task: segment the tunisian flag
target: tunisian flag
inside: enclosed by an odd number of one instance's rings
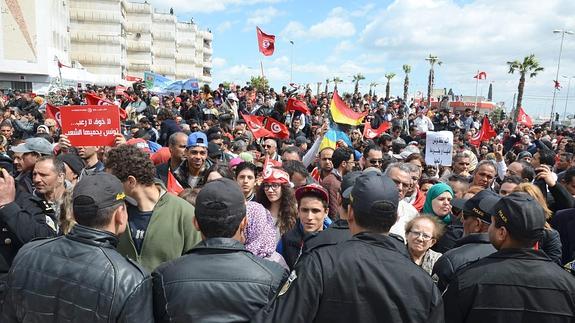
[[[266,137],[275,137],[274,134],[263,126],[264,116],[256,116],[240,114],[245,121],[248,128],[252,133],[255,139]]]
[[[291,96],[288,100],[287,104],[286,111],[299,111],[303,113],[308,115],[310,114],[310,110],[308,108],[306,103],[297,99]]]
[[[106,99],[103,99],[91,93],[86,93],[85,96],[86,101],[88,105],[115,105],[114,103]],[[125,110],[119,107],[118,107],[121,119],[124,120],[127,118],[127,114]]]
[[[282,139],[288,139],[289,137],[289,130],[286,125],[270,117],[266,118],[265,128],[270,131],[273,135],[274,137]]]
[[[495,131],[492,127],[487,116],[484,116],[482,126],[480,130],[477,134],[477,135],[470,139],[470,143],[475,146],[477,147],[482,143],[480,142],[486,141],[496,136],[497,135]]]
[[[46,117],[52,119],[54,119],[56,122],[56,128],[60,128],[61,121],[60,114],[60,107],[56,107],[48,103],[46,105]]]
[[[168,170],[168,175],[166,188],[168,192],[177,195],[184,190],[180,183],[178,181],[170,170]]]
[[[377,129],[372,129],[370,122],[366,122],[365,121],[363,137],[367,139],[371,139],[375,138],[379,136],[391,127],[391,125],[388,121],[384,121]]]
[[[478,73],[473,77],[479,80],[483,80],[487,78],[486,72],[482,71],[478,71]]]
[[[530,116],[526,114],[522,107],[519,107],[517,122],[524,125],[528,127],[532,127],[533,126],[533,122]]]
[[[257,31],[257,35],[259,50],[262,54],[266,56],[270,56],[273,54],[275,47],[274,48],[275,40],[275,35],[272,35],[266,34],[258,27],[256,27]]]

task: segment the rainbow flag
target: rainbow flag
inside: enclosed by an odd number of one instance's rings
[[[342,140],[351,148],[353,147],[352,143],[350,139],[343,131],[336,129],[331,128],[327,131],[323,138],[318,151],[320,151],[324,149],[325,148],[331,148],[336,149],[337,147],[336,148],[337,141]]]
[[[357,126],[361,124],[363,119],[369,112],[369,111],[362,113],[356,112],[349,108],[346,104],[341,98],[336,91],[334,91],[330,106],[330,109],[333,120],[337,123],[352,125]]]

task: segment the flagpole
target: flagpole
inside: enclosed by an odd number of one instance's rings
[[[479,75],[479,71],[478,69],[476,76],[476,80],[475,95],[474,112],[477,111],[477,100],[478,86],[478,82],[480,77]]]
[[[263,79],[265,77],[264,75],[263,62],[260,58],[261,75]]]

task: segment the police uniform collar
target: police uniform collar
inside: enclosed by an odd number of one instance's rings
[[[361,232],[356,234],[355,234],[353,238],[363,241],[367,243],[379,246],[398,252],[407,257],[410,258],[407,248],[403,241],[391,235],[371,232]]]
[[[519,259],[536,260],[553,262],[543,251],[530,248],[506,248],[498,251],[488,256],[487,258],[500,258],[508,259],[510,258]]]
[[[113,233],[106,231],[92,228],[78,224],[75,224],[71,230],[66,237],[69,239],[101,247],[116,248],[118,244],[118,239]]]
[[[472,233],[457,240],[456,243],[455,247],[461,246],[467,244],[488,244],[492,243],[490,242],[488,233]]]
[[[201,252],[201,250],[212,249],[218,249],[234,251],[247,251],[242,243],[232,238],[209,238],[204,240],[199,243],[193,248],[185,253],[188,254],[197,252]]]

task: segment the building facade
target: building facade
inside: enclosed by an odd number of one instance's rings
[[[122,0],[0,0],[0,89],[16,89],[37,91],[62,78],[64,85],[70,86],[82,83],[109,85],[124,84],[126,76],[143,77],[144,71],[151,71],[172,79],[184,79],[195,78],[201,83],[211,83],[212,34],[208,31],[201,30],[192,22],[178,22],[174,14],[159,12],[146,2],[139,3]],[[62,67],[58,68],[58,61]]]

